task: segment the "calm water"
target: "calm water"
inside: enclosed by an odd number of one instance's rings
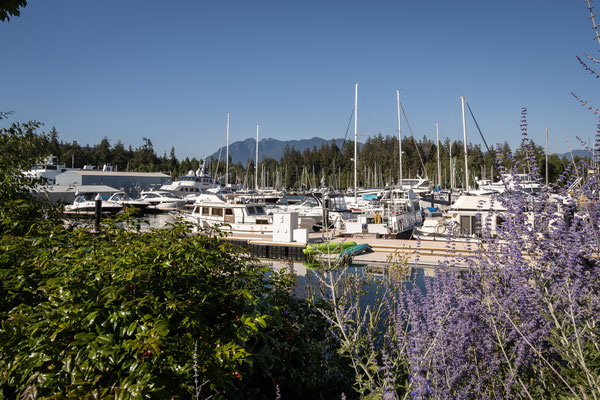
[[[375,304],[381,297],[383,293],[383,283],[385,279],[389,279],[389,270],[387,266],[370,264],[368,265],[352,264],[345,270],[339,269],[332,271],[335,280],[342,272],[361,281],[361,289],[365,291],[360,303],[369,304]],[[322,279],[327,279],[327,275],[323,270],[304,263],[291,263],[272,260],[261,260],[262,264],[269,266],[276,270],[293,268],[293,273],[296,275],[297,283],[296,291],[299,296],[306,297],[310,296],[311,292],[319,289],[322,285]],[[424,292],[426,280],[433,277],[432,271],[421,268],[408,267],[403,280],[405,286],[411,289],[415,285]]]
[[[133,217],[133,221],[140,224],[143,231],[149,230],[155,228],[163,228],[176,221],[175,215],[167,213],[155,213],[153,214],[147,214],[137,217]],[[93,217],[77,217],[73,218],[69,218],[65,219],[65,224],[72,226],[93,228],[95,222]]]

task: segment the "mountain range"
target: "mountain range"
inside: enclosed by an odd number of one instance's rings
[[[291,140],[283,141],[271,138],[267,138],[259,140],[259,162],[267,157],[272,158],[278,161],[280,160],[286,147],[294,148],[301,152],[308,148],[313,148],[315,145],[318,150],[324,144],[329,143],[334,140],[338,147],[342,147],[344,139],[323,139],[318,137],[314,137],[310,139]],[[245,166],[252,156],[253,161],[255,157],[256,141],[254,138],[249,138],[242,141],[237,141],[229,145],[229,154],[233,163],[241,162]],[[209,159],[225,159],[226,149],[224,145],[223,147],[207,157]],[[592,152],[582,149],[573,150],[573,155],[585,158],[592,158]],[[571,160],[571,152],[558,154],[559,157]]]
[[[338,147],[342,146],[344,139],[324,139],[316,137],[309,139],[292,140],[282,141],[271,138],[267,138],[259,140],[259,161],[268,157],[280,161],[286,147],[294,148],[301,152],[308,148],[313,148],[315,145],[318,150],[323,144],[329,143],[334,140]],[[255,155],[256,141],[253,137],[242,141],[237,141],[229,144],[229,153],[232,163],[240,162],[245,166],[248,162],[251,156],[254,161]],[[206,158],[211,159],[218,159],[225,160],[226,148],[224,146]]]
[[[592,152],[588,150],[580,149],[575,149],[577,150],[573,150],[573,155],[574,157],[587,158],[592,158],[593,156]],[[567,152],[562,154],[558,154],[559,157],[564,158],[565,158],[570,161],[571,159],[571,152]]]

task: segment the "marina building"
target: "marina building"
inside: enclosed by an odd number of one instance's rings
[[[137,197],[141,191],[157,188],[172,181],[171,177],[167,174],[156,172],[122,172],[95,170],[74,170],[72,171],[67,171],[57,176],[55,180],[57,185],[69,186],[104,185],[126,192],[130,197]]]

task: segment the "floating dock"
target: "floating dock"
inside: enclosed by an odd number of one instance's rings
[[[481,244],[476,241],[422,241],[402,239],[358,238],[348,238],[332,237],[329,241],[338,242],[352,240],[359,244],[365,243],[369,244],[371,251],[353,257],[354,263],[384,264],[405,259],[408,263],[413,265],[434,266],[443,261],[451,261],[456,264],[463,264],[465,258],[476,254]],[[287,242],[273,242],[271,235],[247,235],[243,237],[229,236],[222,239],[246,249],[251,256],[263,259],[305,261],[308,257],[301,251],[306,247],[307,243]],[[310,233],[309,244],[321,243],[328,240],[319,233]],[[334,252],[333,256],[338,256]]]

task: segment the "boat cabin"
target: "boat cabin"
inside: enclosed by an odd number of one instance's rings
[[[210,223],[249,224],[271,224],[270,215],[266,213],[264,206],[260,204],[244,204],[222,203],[201,202],[194,205],[192,215],[199,219]]]
[[[465,235],[479,235],[481,232],[481,224],[487,223],[489,218],[491,232],[495,232],[496,228],[503,223],[502,213],[506,212],[506,208],[501,204],[500,200],[494,198],[490,196],[473,196],[463,195],[458,198],[449,211],[450,219],[460,227]]]

